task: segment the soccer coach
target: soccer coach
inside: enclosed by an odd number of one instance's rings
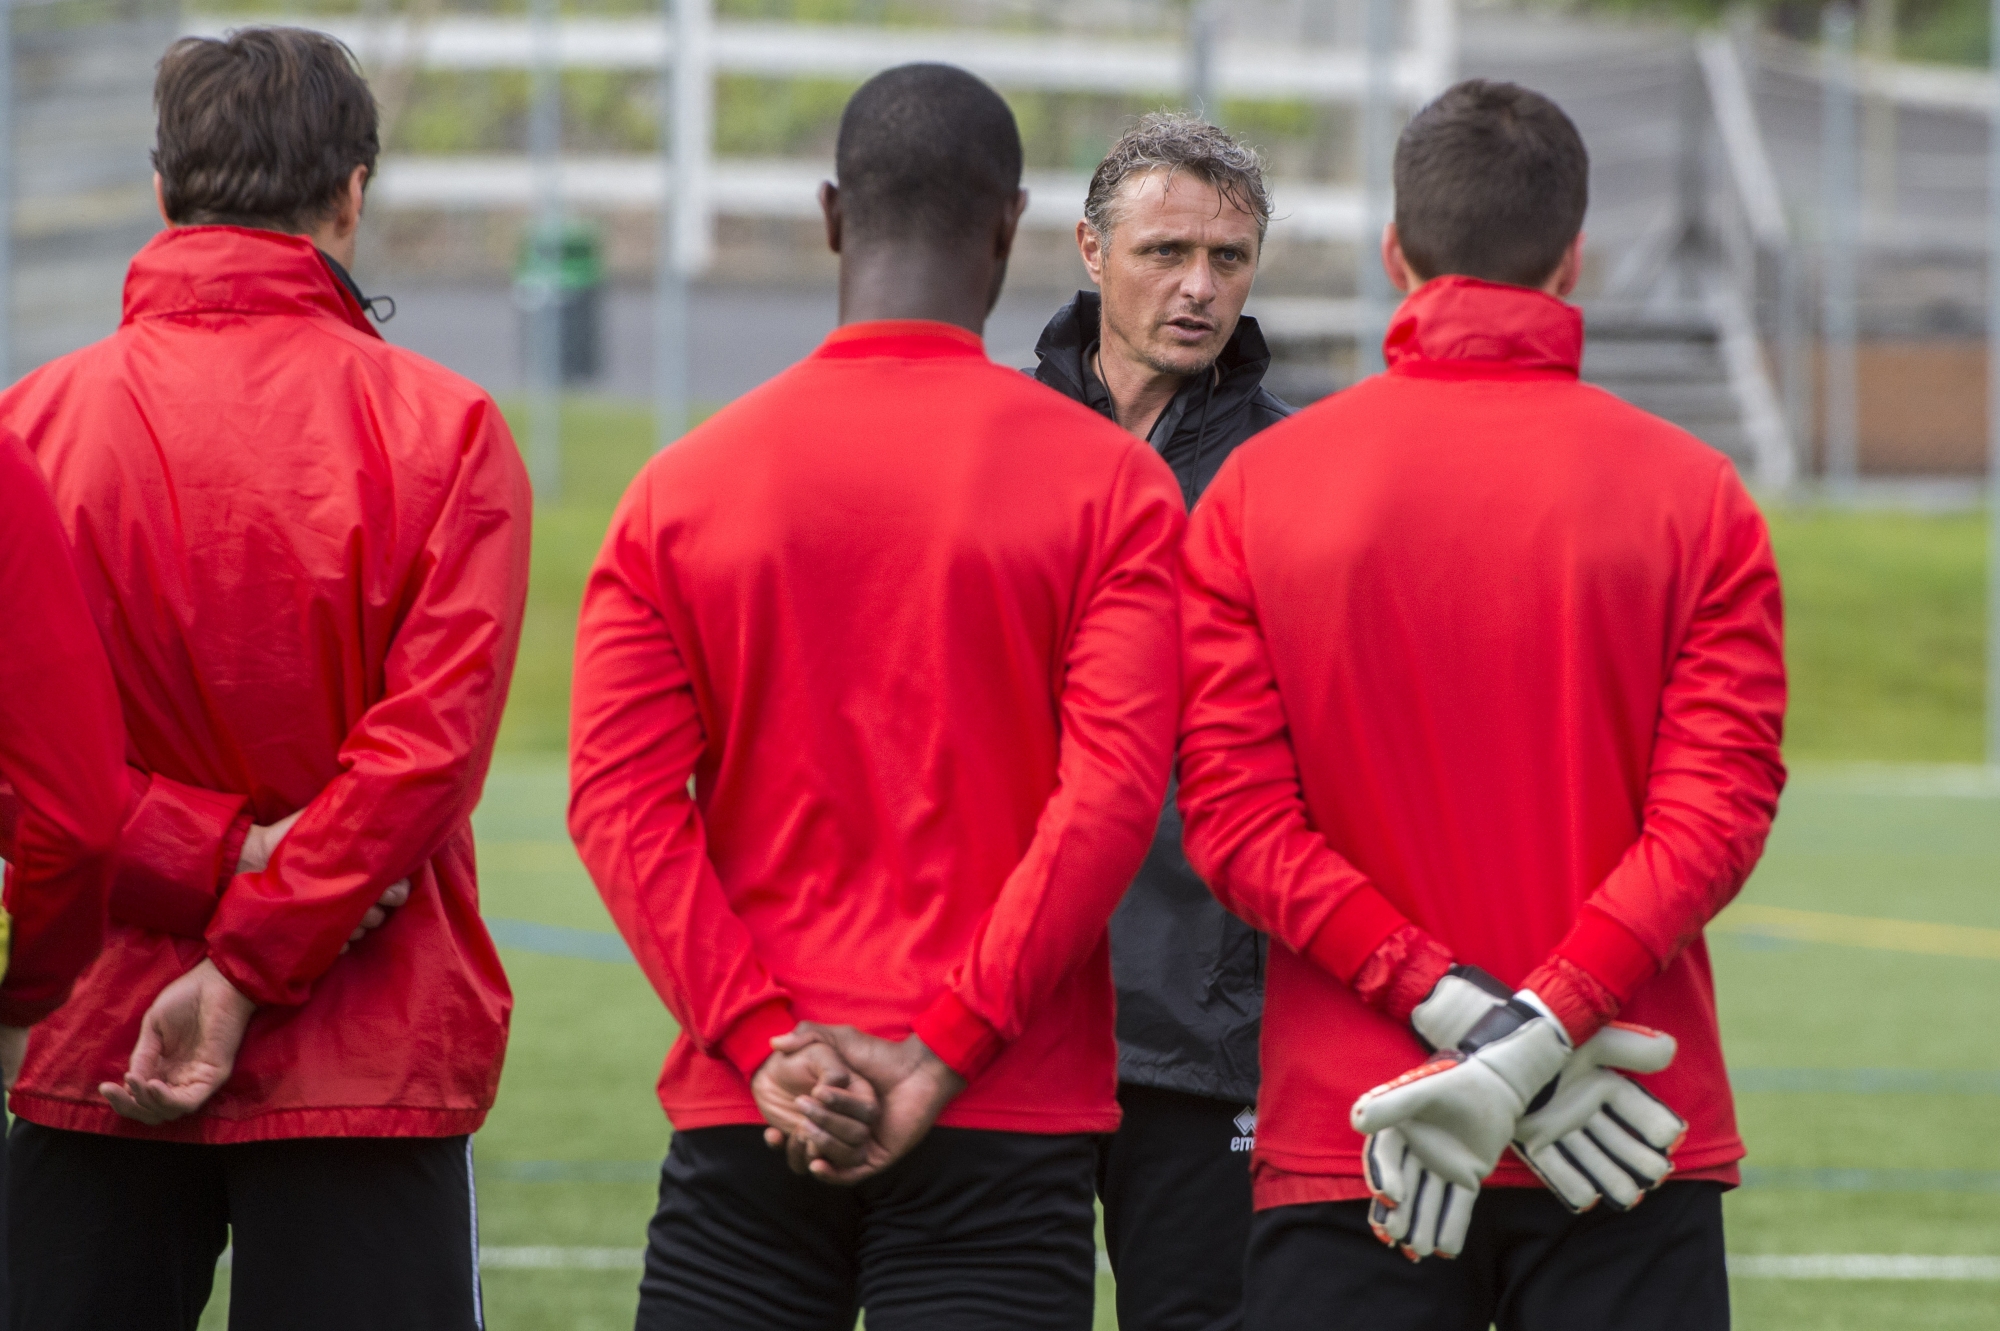
[[[981,341],[1023,208],[1021,144],[1012,114],[993,89],[950,65],[909,65],[875,76],[854,95],[840,120],[836,183],[821,188],[830,245],[840,254],[840,325],[808,359],[723,410],[649,464],[626,494],[586,587],[574,681],[571,830],[613,917],[681,1028],[658,1085],[674,1130],[651,1231],[636,1323],[644,1331],[777,1327],[849,1331],[860,1307],[879,1331],[1089,1328],[1094,1311],[1094,1137],[1117,1126],[1113,997],[1105,926],[1153,835],[1178,712],[1176,558],[1184,508],[1170,470],[1142,440],[987,358]],[[860,1119],[834,1078],[865,1076],[875,1100]]]
[[[108,941],[68,1005],[37,1027],[14,1091],[8,1201],[15,1329],[193,1326],[226,1244],[233,1244],[230,1325],[250,1329],[469,1331],[481,1323],[469,1144],[497,1089],[511,997],[478,912],[471,825],[513,664],[525,594],[530,512],[525,471],[496,407],[478,387],[380,339],[345,278],[378,145],[374,99],[345,48],[323,35],[279,27],[175,42],[158,69],[156,175],[166,227],[131,263],[122,326],[111,338],[42,367],[0,397],[0,424],[20,434],[46,469],[123,702],[132,767]]]
[[[1249,1160],[1254,1138],[1266,941],[1222,907],[1183,856],[1180,815],[1170,794],[1145,861],[1111,924],[1112,956],[1118,1007],[1120,1128],[1101,1144],[1099,1183],[1108,1253],[1117,1281],[1118,1318],[1123,1331],[1227,1331],[1240,1323],[1243,1261],[1252,1208]],[[1256,275],[1271,208],[1257,155],[1222,130],[1184,113],[1147,114],[1113,146],[1093,175],[1076,239],[1096,291],[1082,291],[1050,321],[1037,347],[1038,379],[1146,440],[1173,469],[1190,508],[1233,450],[1292,411],[1261,384],[1272,359],[1255,319],[1241,314]]]

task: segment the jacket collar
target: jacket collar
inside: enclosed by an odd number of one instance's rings
[[[1429,378],[1576,378],[1583,348],[1583,318],[1579,308],[1536,290],[1453,275],[1428,281],[1404,301],[1393,318],[1384,343],[1385,358],[1391,374]]]
[[[124,288],[124,324],[140,319],[213,313],[314,315],[331,318],[379,339],[354,294],[334,276],[326,259],[308,237],[234,226],[172,227],[156,235],[133,257]]]
[[[1036,347],[1038,380],[1109,417],[1114,415],[1108,394],[1088,364],[1100,341],[1101,297],[1097,292],[1081,290],[1057,312],[1045,328]],[[1192,431],[1195,427],[1187,408],[1212,387],[1212,398],[1206,403],[1217,416],[1225,416],[1258,391],[1272,360],[1271,353],[1255,318],[1242,316],[1224,348],[1206,385],[1200,375],[1183,385],[1174,402],[1162,414],[1161,422],[1174,421],[1168,432],[1184,423]],[[1154,438],[1155,446],[1164,446],[1171,438]]]

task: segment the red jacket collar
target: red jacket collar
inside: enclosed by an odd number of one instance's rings
[[[978,335],[956,325],[926,320],[878,320],[846,324],[832,331],[814,354],[821,358],[868,358],[925,359],[955,357],[986,358],[983,340]]]
[[[1454,275],[1428,281],[1403,302],[1392,320],[1385,342],[1385,359],[1392,374],[1439,378],[1513,378],[1576,377],[1582,353],[1583,331],[1581,310],[1540,291]]]
[[[264,314],[320,315],[337,319],[373,337],[380,337],[353,296],[330,271],[313,242],[308,237],[233,226],[172,227],[156,235],[133,258],[124,287],[124,323],[147,317],[181,316],[213,312]]]

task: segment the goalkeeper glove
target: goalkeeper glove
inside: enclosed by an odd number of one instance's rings
[[[1476,966],[1455,963],[1437,983],[1426,998],[1411,1011],[1410,1025],[1429,1050],[1453,1049],[1466,1037],[1481,1018],[1494,1008],[1509,1001],[1513,992],[1500,980]]]
[[[1364,1176],[1371,1192],[1370,1225],[1377,1238],[1415,1261],[1431,1254],[1454,1258],[1461,1250],[1479,1188],[1450,1182],[1431,1172],[1411,1150],[1401,1131],[1392,1127],[1367,1138],[1364,1151]],[[1487,1012],[1507,1002],[1512,994],[1502,982],[1474,965],[1454,964],[1410,1014],[1410,1025],[1430,1051],[1455,1048]]]
[[[1399,1127],[1409,1149],[1424,1167],[1451,1183],[1474,1190],[1492,1170],[1513,1136],[1515,1126],[1553,1085],[1573,1050],[1561,1024],[1522,994],[1486,1013],[1457,1047],[1358,1098],[1351,1111],[1352,1126],[1366,1136],[1390,1127]]]
[[[1580,1047],[1564,1065],[1547,1100],[1521,1119],[1514,1130],[1514,1150],[1571,1212],[1584,1212],[1602,1200],[1619,1212],[1634,1207],[1672,1172],[1671,1153],[1686,1133],[1687,1123],[1647,1090],[1611,1068],[1650,1074],[1666,1068],[1676,1053],[1676,1043],[1671,1035],[1639,1026],[1612,1023]]]
[[[1398,1128],[1390,1127],[1367,1137],[1363,1157],[1365,1179],[1371,1191],[1370,1226],[1376,1237],[1414,1261],[1433,1254],[1453,1258],[1461,1252],[1479,1190],[1448,1182],[1422,1165]]]

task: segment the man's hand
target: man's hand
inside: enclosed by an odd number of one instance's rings
[[[1572,1052],[1564,1028],[1534,1005],[1518,997],[1483,1016],[1458,1047],[1359,1097],[1351,1110],[1351,1123],[1364,1136],[1397,1126],[1411,1151],[1428,1170],[1461,1187],[1475,1190],[1496,1165],[1520,1121],[1544,1089],[1550,1089]]]
[[[764,1139],[774,1149],[785,1149],[790,1167],[797,1173],[809,1173],[812,1160],[822,1159],[844,1169],[864,1164],[866,1148],[881,1111],[874,1087],[850,1070],[831,1044],[815,1040],[790,1052],[773,1052],[750,1081],[752,1095],[768,1125]],[[807,1106],[824,1110],[824,1122],[806,1117]]]
[[[1550,1100],[1522,1119],[1515,1129],[1514,1151],[1573,1213],[1589,1210],[1601,1200],[1615,1210],[1630,1210],[1672,1173],[1671,1154],[1687,1131],[1686,1121],[1621,1071],[1648,1073],[1664,1070],[1675,1056],[1676,1043],[1671,1034],[1614,1021],[1581,1046],[1562,1069]]]
[[[100,1083],[99,1092],[121,1115],[149,1125],[168,1122],[198,1111],[228,1080],[255,1005],[224,978],[211,961],[205,959],[162,991],[147,1011],[123,1083]]]
[[[852,1185],[879,1174],[914,1149],[931,1128],[942,1111],[967,1083],[913,1035],[898,1043],[867,1035],[850,1026],[831,1027],[803,1021],[792,1034],[774,1039],[773,1048],[783,1052],[795,1052],[815,1040],[830,1045],[846,1065],[869,1082],[880,1099],[880,1115],[873,1132],[864,1145],[862,1163],[843,1168],[824,1158],[810,1161],[812,1175],[830,1183]],[[800,1104],[802,1114],[824,1129],[834,1116],[825,1106],[809,1100]]]
[[[30,1031],[29,1027],[0,1026],[0,1080],[4,1080],[5,1091],[11,1091],[23,1063]]]
[[[407,903],[411,892],[411,880],[404,879],[390,885],[374,905],[370,907],[341,950],[343,954],[369,932],[381,926],[386,920],[390,911]]]
[[[1382,1243],[1397,1248],[1413,1262],[1434,1254],[1451,1259],[1461,1253],[1479,1190],[1450,1183],[1426,1168],[1411,1150],[1400,1129],[1388,1127],[1366,1138],[1363,1160],[1365,1176],[1372,1198],[1369,1214],[1370,1229]]]
[[[237,867],[237,873],[260,872],[267,868],[279,845],[303,813],[302,808],[270,825],[253,825],[243,844]]]

